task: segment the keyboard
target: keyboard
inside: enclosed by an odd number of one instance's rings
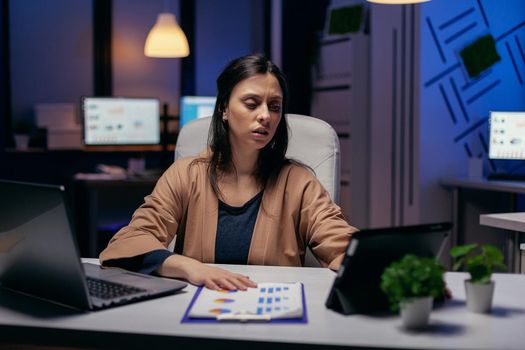
[[[525,174],[521,174],[503,173],[492,173],[487,176],[488,181],[489,180],[497,180],[516,181],[525,181]]]
[[[88,277],[87,282],[89,293],[92,296],[101,299],[113,299],[146,292],[146,290],[139,288],[117,283]]]

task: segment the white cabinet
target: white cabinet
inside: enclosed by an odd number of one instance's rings
[[[333,127],[339,136],[341,151],[341,172],[340,205],[346,217],[350,217],[350,152],[351,148],[350,143],[351,125],[350,125],[353,100],[352,95],[352,40],[349,36],[335,39],[321,39],[319,43],[319,51],[318,62],[313,68],[313,87],[311,105],[311,116],[325,120]]]

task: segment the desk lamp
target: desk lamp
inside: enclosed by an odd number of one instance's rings
[[[190,51],[187,38],[180,26],[178,24],[175,15],[165,10],[165,11],[159,14],[156,22],[148,34],[145,44],[144,51],[145,56],[157,58],[180,58],[189,56]],[[165,102],[163,105],[163,112],[161,118],[163,125],[162,145],[163,151],[167,151],[168,141],[168,123],[170,119],[175,119],[174,117],[170,117],[168,113],[168,106]],[[167,9],[167,1],[165,1],[165,9]]]
[[[144,52],[147,57],[173,58],[182,57],[187,57],[189,54],[189,47],[187,39],[181,28],[178,24],[174,13],[164,12],[158,15],[157,20],[155,24],[150,31],[147,37],[145,45]]]

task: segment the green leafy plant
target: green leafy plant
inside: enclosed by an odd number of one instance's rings
[[[472,283],[486,284],[490,282],[492,273],[497,269],[503,270],[506,266],[503,262],[503,255],[500,249],[492,245],[486,244],[484,245],[471,244],[453,247],[451,250],[451,256],[457,260],[452,267],[456,271],[463,268],[470,274]]]
[[[363,5],[357,5],[353,6],[347,6],[331,10],[330,17],[328,33],[331,34],[343,34],[354,33],[358,32],[360,27],[363,15]]]
[[[398,311],[400,303],[416,297],[439,297],[443,292],[445,284],[443,279],[444,267],[438,263],[435,259],[418,257],[412,254],[408,254],[398,261],[394,262],[386,268],[381,277],[381,289],[387,295],[390,305],[391,311]]]
[[[478,77],[482,73],[502,59],[497,52],[496,41],[492,35],[489,34],[479,38],[474,42],[464,48],[460,51],[460,55],[463,61],[463,63],[468,73],[469,77],[474,78]]]

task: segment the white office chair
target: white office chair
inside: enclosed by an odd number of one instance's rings
[[[287,118],[289,129],[289,139],[286,157],[299,161],[313,169],[316,176],[329,193],[334,202],[339,203],[340,171],[340,148],[337,134],[329,124],[319,119],[307,116],[288,113]],[[175,160],[186,157],[197,155],[207,147],[208,132],[212,117],[208,117],[195,120],[184,126],[179,133],[175,149]],[[308,248],[305,258],[305,266],[320,266]],[[171,249],[174,243],[172,242]]]

